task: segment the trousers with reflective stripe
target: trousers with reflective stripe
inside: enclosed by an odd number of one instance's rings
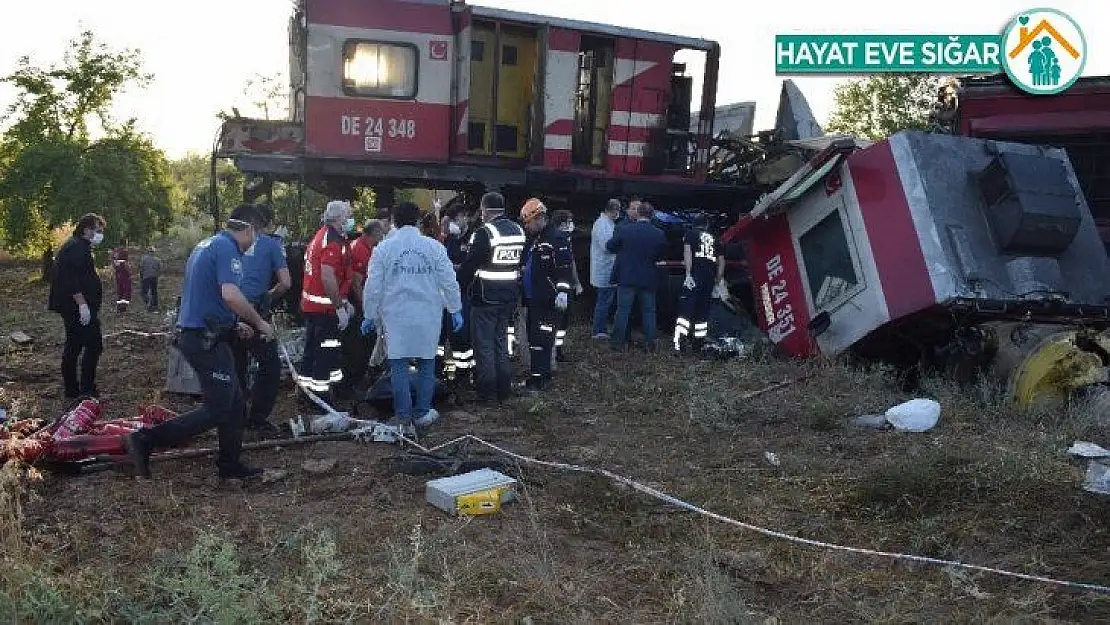
[[[304,352],[302,364],[299,370],[301,382],[310,390],[316,393],[328,393],[334,385],[343,380],[341,345],[338,319],[334,314],[316,313],[305,313],[304,316],[306,324]]]
[[[568,309],[563,311],[556,311],[556,324],[555,347],[560,348],[564,346],[566,339],[569,322],[570,310],[568,306]]]
[[[552,373],[551,369],[552,353],[555,343],[556,325],[554,308],[545,309],[533,307],[529,307],[527,313],[528,338],[530,354],[530,365],[531,369],[530,382],[535,383],[541,383],[551,377]]]
[[[679,351],[692,339],[698,346],[708,338],[708,320],[714,283],[713,273],[707,275],[694,275],[696,285],[693,290],[683,290],[679,300],[678,311],[673,340],[675,350]]]
[[[472,349],[470,333],[470,317],[472,313],[470,302],[464,299],[462,312],[463,318],[463,324],[458,332],[453,332],[453,322],[450,314],[445,312],[443,318],[443,324],[441,332],[440,344],[436,355],[444,359],[444,373],[452,374],[458,372],[465,373],[474,368],[475,364],[474,350]]]

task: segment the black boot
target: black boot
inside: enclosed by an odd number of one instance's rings
[[[258,477],[263,473],[262,469],[249,467],[242,464],[240,460],[243,436],[243,429],[241,424],[220,424],[219,429],[219,453],[217,463],[220,480],[237,479],[246,479]]]

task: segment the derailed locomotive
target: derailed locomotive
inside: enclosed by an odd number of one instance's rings
[[[1110,344],[1103,332],[1110,324],[1110,263],[1071,162],[1063,149],[918,132],[901,132],[879,143],[836,140],[742,218],[726,237],[745,240],[759,323],[772,342],[793,356],[853,354],[908,365],[926,363],[964,378],[986,369],[1005,381],[1010,396],[1021,405],[1061,401],[1073,393],[1106,383]]]
[[[238,168],[256,180],[261,195],[274,180],[301,181],[336,196],[350,195],[356,187],[373,187],[387,204],[391,189],[411,187],[464,191],[470,196],[498,189],[513,203],[533,195],[574,208],[585,203],[596,216],[606,196],[648,194],[661,203],[679,200],[709,207],[736,203],[736,187],[706,182],[714,119],[719,45],[706,40],[488,8],[450,0],[298,0],[290,26],[290,120],[273,121],[232,118],[223,124],[216,156],[234,159]],[[702,94],[693,94],[694,77],[679,58],[684,51],[702,59]]]

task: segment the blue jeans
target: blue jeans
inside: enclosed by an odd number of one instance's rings
[[[639,299],[643,330],[647,344],[653,346],[656,339],[656,292],[653,288],[619,286],[617,290],[617,314],[612,341],[615,346],[622,347],[629,341],[628,332],[629,321],[634,303]]]
[[[593,320],[593,335],[607,333],[608,325],[608,318],[613,308],[616,297],[617,287],[612,286],[608,287],[596,287],[596,299]]]
[[[436,382],[434,375],[435,359],[417,359],[418,364],[415,379],[409,374],[409,359],[389,359],[391,384],[393,395],[394,412],[401,423],[411,423],[415,417],[422,417],[430,411]],[[414,384],[416,389],[416,406],[414,411],[412,400],[412,392]]]

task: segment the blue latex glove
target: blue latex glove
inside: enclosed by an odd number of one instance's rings
[[[374,329],[374,325],[373,320],[369,319],[364,319],[361,324],[360,329],[362,335],[365,336],[373,333]]]
[[[452,313],[453,330],[454,334],[459,332],[463,325],[463,316],[460,310],[459,312]]]

